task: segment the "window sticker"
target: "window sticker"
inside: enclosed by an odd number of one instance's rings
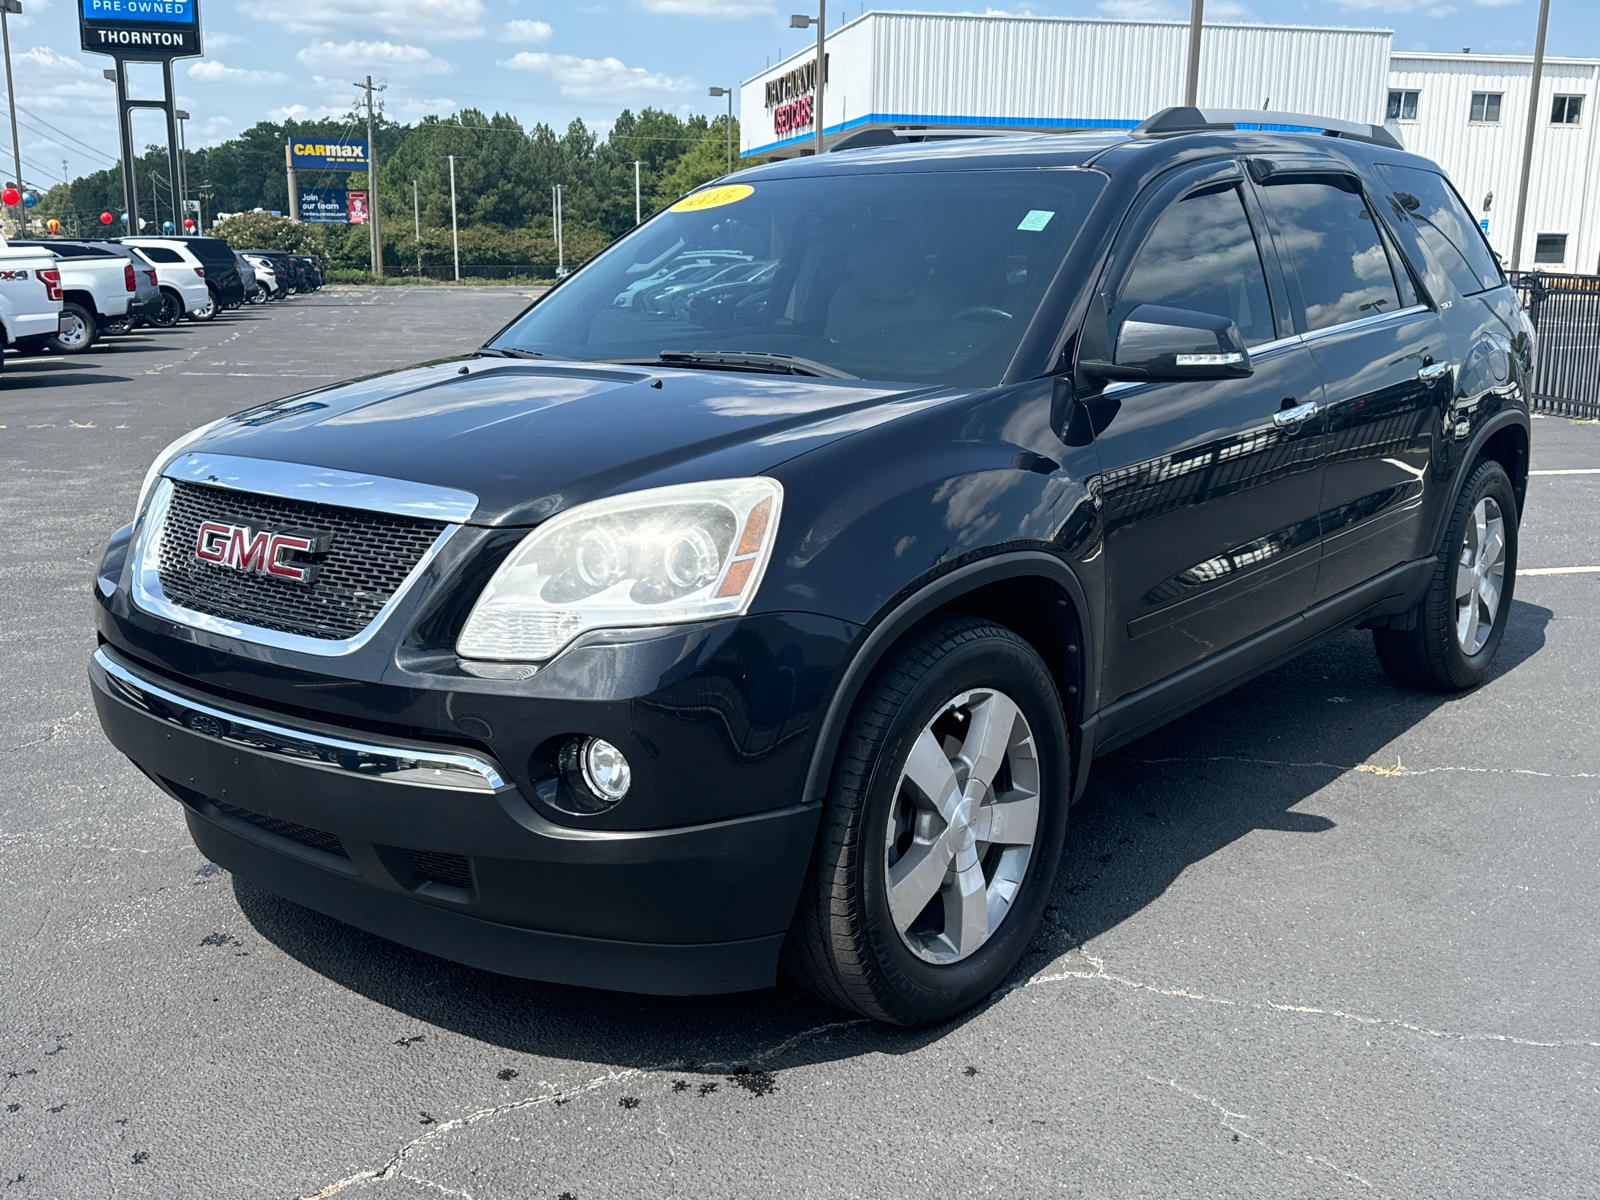
[[[754,188],[748,185],[726,185],[699,192],[684,198],[671,206],[670,212],[696,212],[731,204],[741,200],[753,194]]]
[[[1020,231],[1036,232],[1044,230],[1056,213],[1050,210],[1030,210],[1016,228]]]

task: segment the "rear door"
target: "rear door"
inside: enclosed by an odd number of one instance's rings
[[[1314,600],[1327,600],[1428,552],[1423,507],[1433,447],[1451,392],[1452,358],[1444,326],[1382,227],[1360,180],[1349,174],[1276,169],[1272,164],[1256,164],[1256,175],[1282,259],[1296,325],[1315,360],[1323,385],[1325,424],[1320,520],[1324,549]]]
[[[1299,614],[1312,601],[1319,551],[1320,468],[1317,461],[1322,386],[1312,356],[1287,323],[1282,279],[1270,249],[1264,256],[1258,209],[1237,163],[1184,170],[1140,202],[1114,253],[1103,294],[1112,343],[1122,317],[1142,302],[1194,310],[1233,319],[1250,351],[1254,374],[1244,379],[1113,384],[1092,404],[1114,413],[1097,438],[1105,531],[1108,645],[1101,702],[1116,701]]]

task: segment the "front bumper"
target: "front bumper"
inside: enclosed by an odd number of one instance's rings
[[[188,688],[103,645],[90,663],[91,690],[102,725],[113,744],[183,805],[191,834],[206,856],[270,891],[395,941],[474,966],[528,978],[629,991],[684,995],[770,986],[817,827],[818,809],[803,805],[694,826],[649,830],[578,829],[555,824],[534,809],[489,756],[451,746],[427,745],[287,717]]]

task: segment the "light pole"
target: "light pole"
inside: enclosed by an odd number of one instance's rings
[[[416,244],[416,254],[417,272],[419,279],[421,275],[420,234],[420,211],[418,193],[418,181],[412,180],[414,203],[414,233]]]
[[[13,85],[7,18],[8,14],[20,14],[22,10],[21,0],[0,0],[0,41],[3,39],[8,99],[16,176],[15,185],[19,190],[23,187],[22,172]]]
[[[558,256],[558,262],[556,275],[558,280],[566,276],[566,270],[564,266],[564,253],[562,233],[562,210],[561,199],[562,185],[552,185],[552,207],[554,240]]]
[[[451,201],[452,232],[454,255],[454,278],[457,283],[460,279],[459,264],[459,244],[457,220],[456,191],[454,163],[455,155],[447,155],[449,162],[449,169]]]
[[[1527,194],[1529,185],[1534,138],[1537,130],[1537,121],[1549,6],[1549,0],[1541,0],[1526,124],[1511,252],[1511,271],[1516,272],[1520,266]]]
[[[731,175],[733,168],[732,133],[733,117],[732,105],[734,92],[733,88],[725,88],[713,86],[709,88],[708,93],[712,98],[726,96],[728,101],[727,124],[727,173]]]
[[[818,14],[815,18],[801,14],[790,15],[790,28],[804,29],[814,25],[817,30],[817,45],[813,94],[814,154],[820,156],[824,151],[823,97],[826,60],[824,46],[825,24],[825,0],[818,0]]]
[[[642,218],[640,176],[640,169],[643,164],[639,161],[634,161],[628,164],[634,166],[635,182],[635,189],[636,225],[641,224]]]
[[[1192,108],[1197,105],[1203,11],[1204,0],[1192,0],[1184,104]]]

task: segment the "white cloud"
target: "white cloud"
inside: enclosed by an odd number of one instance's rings
[[[1335,0],[1343,9],[1357,11],[1374,11],[1394,14],[1419,13],[1429,17],[1441,18],[1453,15],[1457,10],[1455,6],[1438,0]],[[1520,0],[1474,0],[1481,6],[1491,7],[1511,3],[1516,3]]]
[[[314,43],[298,52],[297,59],[308,66],[331,67],[367,66],[430,74],[441,74],[451,71],[451,64],[421,47],[381,41],[352,41],[341,43],[325,41]]]
[[[648,11],[660,14],[697,16],[733,19],[759,15],[767,15],[776,11],[776,5],[769,0],[639,0],[640,6]]]
[[[542,44],[552,36],[553,30],[549,24],[536,20],[519,19],[508,22],[504,27],[503,32],[506,39],[511,41],[538,44]]]
[[[236,35],[224,32],[214,32],[206,31],[203,35],[203,45],[207,51],[224,49],[243,44],[249,40]]]
[[[498,64],[505,67],[547,74],[559,84],[562,93],[568,95],[651,95],[695,90],[699,84],[691,77],[673,77],[639,68],[629,67],[615,58],[590,59],[558,54],[522,52]]]
[[[1188,14],[1180,12],[1176,5],[1168,0],[1103,0],[1097,11],[1102,16],[1116,19],[1133,20],[1175,20]]]
[[[203,60],[192,63],[187,72],[189,77],[202,82],[222,82],[246,86],[255,86],[280,84],[288,81],[289,77],[281,72],[254,70],[229,67],[217,60]]]
[[[390,104],[386,109],[386,115],[408,123],[414,123],[427,116],[446,117],[456,110],[457,104],[451,99],[440,97],[436,98],[416,97]]]
[[[325,34],[341,28],[368,35],[375,31],[392,36],[417,39],[470,40],[484,36],[486,11],[482,0],[317,0],[313,3],[277,0],[241,0],[237,8],[244,14],[291,32]]]

